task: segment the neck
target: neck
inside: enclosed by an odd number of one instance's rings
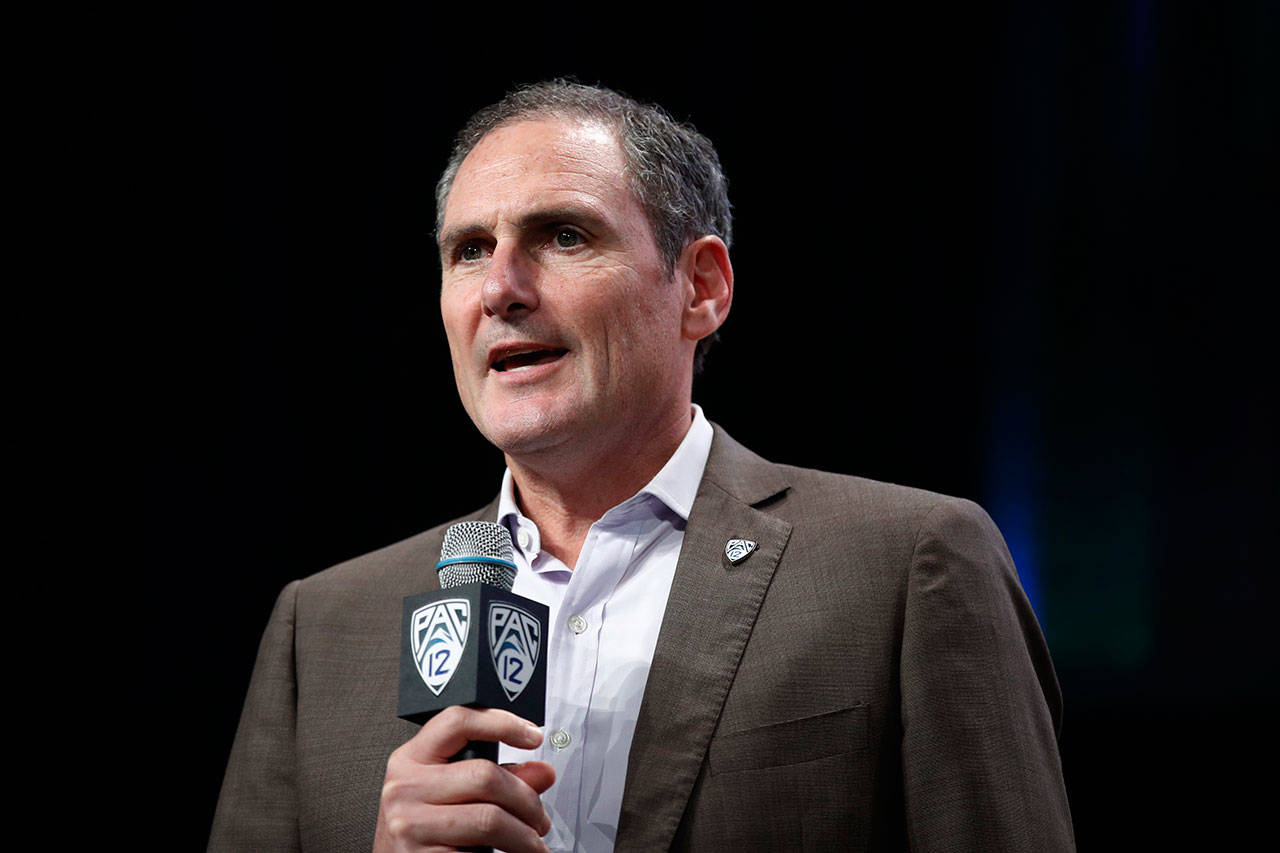
[[[516,487],[516,499],[522,512],[538,526],[542,548],[573,569],[590,527],[610,509],[636,494],[659,472],[682,442],[692,422],[692,408],[686,406],[681,415],[655,425],[653,430],[631,430],[609,443],[591,445],[585,442],[564,453],[540,453],[517,458],[507,453],[506,460]]]

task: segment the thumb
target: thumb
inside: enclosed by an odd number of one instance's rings
[[[507,770],[519,778],[540,794],[549,789],[555,780],[555,772],[550,764],[540,761],[531,761],[519,764],[503,765]]]

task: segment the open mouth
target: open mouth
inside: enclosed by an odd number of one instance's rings
[[[498,372],[508,372],[517,371],[556,361],[566,353],[568,349],[558,348],[534,349],[517,352],[506,355],[492,362],[491,368]]]

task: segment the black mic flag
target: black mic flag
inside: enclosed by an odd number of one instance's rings
[[[404,597],[398,716],[419,725],[450,704],[505,709],[539,726],[545,722],[547,606],[510,592],[516,571],[509,532],[501,525],[488,522],[460,522],[446,530],[438,571],[441,589]],[[472,744],[469,753],[497,760],[497,744]]]

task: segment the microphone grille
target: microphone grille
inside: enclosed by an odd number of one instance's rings
[[[446,530],[442,546],[440,562],[437,566],[441,588],[449,588],[467,583],[480,582],[511,590],[516,574],[516,567],[513,561],[513,548],[509,532],[504,526],[490,522],[458,522]]]

